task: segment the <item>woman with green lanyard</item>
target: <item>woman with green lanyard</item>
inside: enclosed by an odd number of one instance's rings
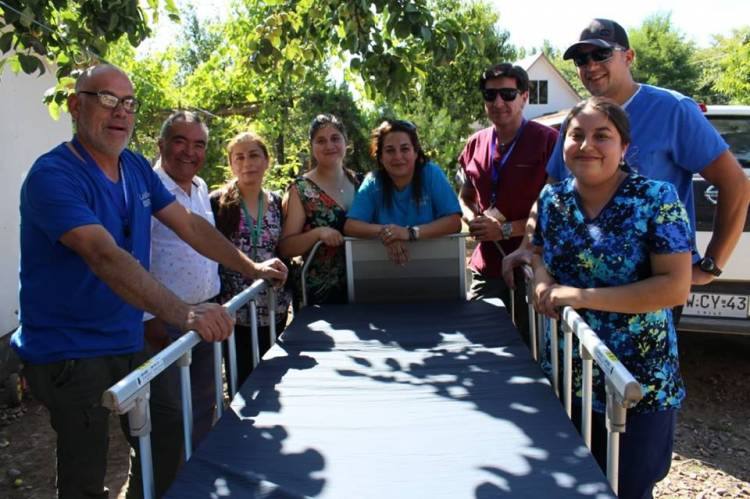
[[[227,145],[228,160],[234,178],[229,181],[220,189],[211,193],[211,201],[217,228],[240,249],[256,262],[277,256],[277,246],[281,233],[282,215],[280,195],[262,189],[263,178],[270,164],[267,147],[262,138],[252,132],[243,132],[231,139]],[[281,333],[285,327],[290,297],[284,289],[277,292],[277,305],[272,317],[269,313],[265,293],[260,295],[257,304],[259,324],[258,337],[261,357],[270,347],[269,332],[270,320],[275,320],[277,334]],[[237,348],[238,384],[242,384],[252,370],[252,349],[249,305],[237,311],[235,340]],[[251,284],[241,274],[220,265],[221,291],[220,298],[223,303]]]

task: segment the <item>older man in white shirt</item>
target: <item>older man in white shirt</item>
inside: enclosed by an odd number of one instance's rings
[[[208,134],[207,127],[198,114],[188,111],[176,111],[162,125],[159,143],[161,158],[154,169],[169,192],[175,195],[177,201],[194,213],[204,218],[213,225],[214,220],[205,181],[196,175],[204,165]],[[151,274],[186,303],[195,304],[209,301],[218,295],[220,286],[217,263],[201,255],[183,241],[170,229],[156,219],[152,217],[151,252]],[[215,405],[212,344],[203,341],[193,349],[191,371],[194,426],[193,439],[194,447],[210,429]],[[146,340],[154,353],[160,350],[183,333],[146,313],[144,320]],[[173,367],[166,374],[171,399],[169,403],[178,405],[180,401],[179,377],[178,370]]]

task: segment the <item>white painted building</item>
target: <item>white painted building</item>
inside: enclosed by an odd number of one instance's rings
[[[54,72],[48,69],[43,76],[15,74],[5,65],[0,71],[0,126],[0,170],[2,174],[0,185],[0,282],[4,284],[0,288],[0,338],[18,327],[19,235],[19,194],[22,181],[36,158],[60,143],[71,138],[72,126],[69,114],[62,114],[59,120],[52,119],[42,100],[45,91],[56,84]]]
[[[530,83],[529,100],[524,109],[524,116],[528,119],[570,108],[581,100],[580,96],[566,79],[549,60],[544,53],[540,52],[514,63],[523,68],[528,74]]]

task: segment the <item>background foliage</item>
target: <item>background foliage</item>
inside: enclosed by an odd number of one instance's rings
[[[266,138],[276,167],[268,174],[268,186],[282,190],[292,177],[304,170],[309,159],[308,126],[315,114],[329,111],[341,117],[349,132],[348,167],[364,172],[374,167],[368,153],[369,131],[385,117],[406,118],[417,124],[425,150],[452,176],[455,160],[472,128],[486,121],[477,86],[478,75],[491,64],[519,59],[542,50],[582,96],[587,96],[570,61],[562,61],[562,50],[545,41],[540,48],[518,49],[511,45],[498,13],[485,1],[435,0],[354,0],[234,0],[226,22],[199,20],[190,5],[178,9],[173,0],[82,0],[0,0],[0,67],[7,64],[16,72],[43,73],[50,61],[56,69],[59,84],[44,96],[53,116],[58,114],[72,85],[76,70],[104,58],[131,73],[141,105],[132,145],[153,160],[157,154],[156,141],[161,122],[175,108],[190,108],[205,114],[211,133],[207,165],[202,175],[215,187],[227,176],[225,142],[235,134],[251,128]],[[700,49],[674,26],[669,13],[655,13],[628,34],[637,55],[633,70],[636,80],[678,90],[704,102],[750,104],[750,26],[737,29],[726,36],[717,35],[709,48]],[[181,23],[180,35],[164,50],[137,57],[134,47],[150,36],[160,14]]]

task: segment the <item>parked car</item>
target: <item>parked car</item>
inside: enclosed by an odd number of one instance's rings
[[[750,334],[750,216],[748,216],[740,239],[728,263],[724,266],[722,275],[713,282],[704,286],[694,286],[684,309],[682,319],[679,325],[679,330],[737,334]],[[705,115],[727,142],[742,166],[746,174],[750,179],[750,106],[705,106]],[[716,188],[707,183],[700,175],[694,175],[693,180],[693,191],[695,199],[698,249],[703,253],[710,239],[717,196]]]

